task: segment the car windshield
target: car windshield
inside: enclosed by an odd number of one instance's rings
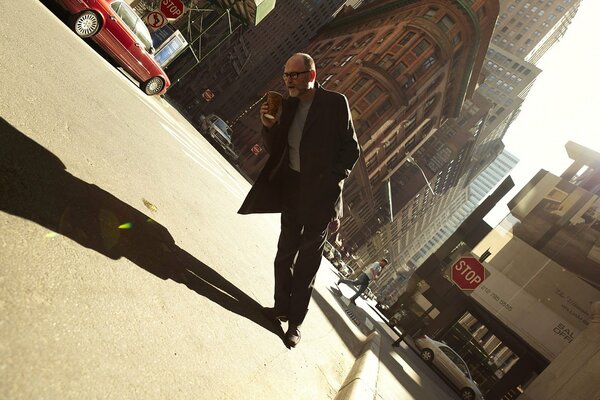
[[[231,137],[232,132],[228,125],[222,120],[219,118],[215,118],[214,123],[217,128],[222,132],[225,133]]]

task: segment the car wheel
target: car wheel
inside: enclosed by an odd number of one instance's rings
[[[432,350],[428,349],[423,349],[420,355],[422,360],[428,363],[429,363],[433,360],[434,356]]]
[[[73,17],[71,25],[72,25],[72,28],[77,35],[82,38],[88,38],[94,36],[100,29],[101,24],[99,16],[93,11],[87,10]]]
[[[153,77],[148,80],[141,85],[141,89],[148,95],[155,95],[161,92],[164,87],[165,83],[163,79],[160,77]]]
[[[473,390],[469,388],[463,388],[460,393],[461,399],[466,400],[475,400],[475,394]]]

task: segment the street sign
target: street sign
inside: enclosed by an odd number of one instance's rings
[[[175,19],[182,15],[184,11],[184,7],[183,3],[179,0],[161,0],[160,7],[159,6],[160,11],[166,18],[171,19]]]
[[[146,15],[146,22],[147,26],[154,30],[156,30],[160,28],[166,24],[166,19],[164,15],[160,12],[156,11],[153,11]]]
[[[251,150],[254,155],[258,155],[262,150],[261,146],[259,144],[255,144],[251,149]]]
[[[474,257],[461,257],[458,261],[453,264],[451,268],[451,280],[461,289],[465,291],[471,291],[477,288],[483,281],[486,277],[486,271],[482,264]]]
[[[209,102],[214,98],[214,94],[210,89],[206,89],[202,94],[202,98],[207,102]]]

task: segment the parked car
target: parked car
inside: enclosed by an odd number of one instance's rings
[[[200,120],[200,133],[204,136],[208,137],[211,141],[215,142],[222,149],[226,156],[235,161],[238,157],[233,147],[232,138],[233,131],[226,122],[215,114],[211,114],[205,117],[201,115]]]
[[[473,380],[469,370],[465,362],[457,353],[444,343],[432,339],[425,335],[415,339],[415,344],[420,351],[420,356],[422,360],[436,368],[441,373],[457,388],[460,395],[463,400],[484,400],[483,396],[477,385]]]
[[[164,94],[170,85],[170,80],[153,56],[155,50],[147,27],[131,7],[124,0],[57,0],[71,14],[69,25],[76,34],[82,38],[92,38],[103,50],[140,83],[140,88],[148,95]]]

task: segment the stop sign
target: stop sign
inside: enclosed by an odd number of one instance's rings
[[[461,257],[458,261],[453,264],[451,268],[451,279],[460,289],[470,291],[476,289],[486,277],[486,272],[483,266],[476,258],[470,257]]]
[[[182,15],[184,11],[184,6],[181,0],[161,0],[160,7],[159,6],[160,11],[166,18],[171,19],[175,19]]]

